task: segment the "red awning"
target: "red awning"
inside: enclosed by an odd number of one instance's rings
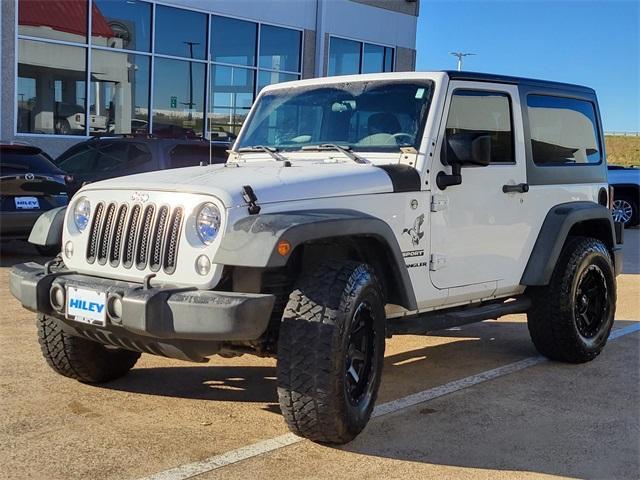
[[[19,0],[19,25],[50,27],[55,30],[85,36],[87,32],[87,0]],[[92,16],[92,24],[93,36],[99,36],[109,38],[115,36],[111,28],[94,2]]]

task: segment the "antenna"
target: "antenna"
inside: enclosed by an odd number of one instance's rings
[[[457,70],[461,72],[462,66],[463,57],[476,55],[475,53],[459,52],[450,52],[450,54],[456,57],[457,57]]]

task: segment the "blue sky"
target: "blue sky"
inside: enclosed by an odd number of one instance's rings
[[[552,1],[530,0],[422,0],[418,25],[417,46],[417,70],[456,69],[456,59],[448,53],[454,51],[475,52],[477,56],[467,57],[463,66],[464,70],[524,76],[583,84],[594,88],[598,95],[605,131],[640,131],[640,78],[639,74],[640,52],[640,2],[636,0],[558,0]]]

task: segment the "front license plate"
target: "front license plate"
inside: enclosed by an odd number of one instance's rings
[[[83,323],[100,326],[105,326],[106,322],[106,293],[97,291],[72,287],[67,287],[67,303],[66,308],[67,318]]]
[[[40,207],[38,198],[34,197],[15,197],[14,200],[16,209],[22,209],[26,210],[39,209]]]

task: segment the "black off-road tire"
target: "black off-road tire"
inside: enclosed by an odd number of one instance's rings
[[[295,434],[320,443],[343,444],[350,441],[364,429],[372,413],[380,382],[385,346],[385,318],[383,292],[372,268],[364,263],[348,262],[324,262],[301,276],[291,294],[283,315],[279,333],[277,371],[279,403],[288,426]],[[366,360],[358,360],[364,350]]]
[[[616,283],[612,261],[608,249],[600,240],[584,237],[570,237],[566,242],[548,286],[531,289],[533,304],[528,314],[528,328],[534,344],[540,353],[553,360],[574,363],[581,363],[589,361],[599,355],[606,343],[613,324],[616,305]],[[589,312],[587,308],[592,308],[594,321],[587,325],[581,317]],[[589,302],[589,292],[593,292],[591,304]],[[587,275],[590,282],[587,286]]]
[[[86,383],[97,383],[106,382],[123,376],[135,365],[141,353],[115,348],[107,348],[101,344],[65,333],[62,329],[59,320],[53,317],[40,314],[37,320],[38,338],[42,353],[48,364],[53,370],[62,375]]]

